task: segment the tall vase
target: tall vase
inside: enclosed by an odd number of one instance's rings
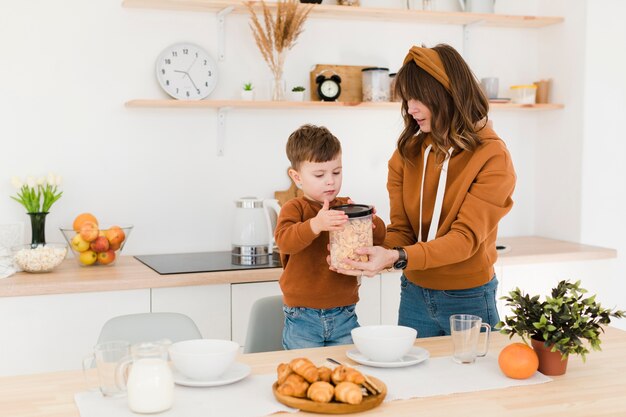
[[[273,101],[284,101],[286,93],[286,84],[285,80],[281,77],[277,78],[272,78],[270,87],[271,99]]]
[[[31,245],[35,246],[46,243],[45,236],[45,222],[48,212],[37,212],[33,213],[27,213],[30,217],[32,234]]]

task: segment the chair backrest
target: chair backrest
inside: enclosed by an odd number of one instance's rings
[[[118,316],[110,319],[103,325],[98,339],[98,343],[116,340],[126,340],[131,344],[161,340],[162,339],[169,339],[172,343],[184,340],[197,339],[201,339],[202,335],[193,320],[189,317],[181,313],[161,312],[155,313],[141,313]]]
[[[244,349],[244,353],[253,353],[279,350],[283,350],[282,341],[282,335],[284,324],[284,314],[282,308],[283,304],[282,295],[277,296],[272,296],[259,299],[253,304],[250,315]]]

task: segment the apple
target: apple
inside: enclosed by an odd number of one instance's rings
[[[82,238],[80,234],[76,234],[71,240],[71,245],[73,249],[77,252],[83,252],[89,249],[90,245],[90,243],[86,241]]]
[[[97,254],[98,263],[106,265],[111,263],[115,261],[116,256],[115,251],[109,249],[109,250],[102,252]]]
[[[102,236],[98,236],[96,239],[91,242],[90,246],[91,250],[97,253],[100,253],[105,252],[109,250],[109,242],[106,237]]]
[[[80,229],[80,234],[83,239],[88,242],[94,241],[98,236],[99,232],[98,225],[93,222],[84,222]]]
[[[118,226],[113,226],[105,231],[105,235],[108,240],[110,244],[110,249],[116,250],[119,249],[126,237],[124,231]]]
[[[97,258],[97,254],[93,251],[91,250],[87,250],[87,251],[80,253],[79,258],[80,263],[84,265],[91,265],[96,262]]]

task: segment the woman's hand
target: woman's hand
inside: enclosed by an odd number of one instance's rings
[[[368,262],[360,262],[351,260],[346,258],[342,261],[344,263],[354,268],[355,269],[336,269],[331,267],[330,269],[335,271],[341,274],[357,276],[361,276],[364,275],[370,277],[374,276],[393,265],[393,264],[398,258],[398,252],[395,250],[391,250],[379,246],[365,247],[356,249],[356,253],[360,255],[368,255]]]

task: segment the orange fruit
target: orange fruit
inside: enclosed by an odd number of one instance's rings
[[[498,363],[501,370],[507,377],[515,379],[526,379],[533,375],[538,370],[539,361],[536,352],[530,347],[524,343],[514,343],[503,348],[498,357]]]
[[[80,231],[82,227],[85,222],[91,222],[95,223],[96,226],[98,226],[98,222],[94,215],[90,213],[83,213],[78,215],[75,219],[73,223],[73,228],[76,232],[80,232]]]

